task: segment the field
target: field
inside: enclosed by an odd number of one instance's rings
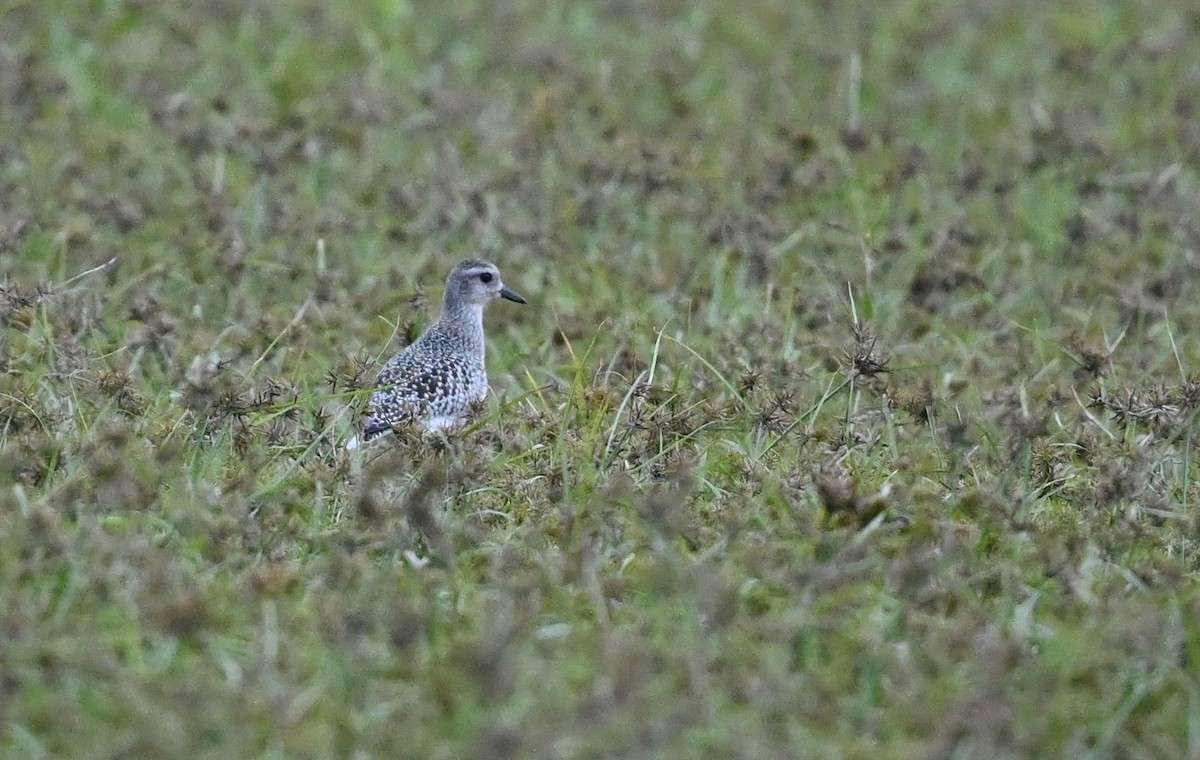
[[[0,758],[541,758],[1200,758],[1200,518],[1196,436],[1200,399],[1200,175],[1200,7],[1146,0],[813,2],[513,2],[0,0]],[[487,313],[493,399],[466,432],[440,439],[407,434],[353,455],[342,447],[361,422],[377,367],[436,318],[445,273],[459,259],[491,258],[530,305],[497,303]]]

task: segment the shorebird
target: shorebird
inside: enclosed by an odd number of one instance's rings
[[[473,406],[485,400],[489,387],[485,364],[485,335],[483,325],[483,309],[497,297],[525,305],[526,299],[503,284],[499,271],[493,263],[480,260],[467,260],[458,264],[448,275],[441,315],[417,340],[386,363],[376,379],[377,390],[371,398],[371,413],[360,436],[353,437],[347,444],[347,449],[356,449],[362,444],[392,432],[395,427],[416,426],[428,431],[451,429],[466,423]]]

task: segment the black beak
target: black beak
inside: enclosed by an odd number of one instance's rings
[[[528,303],[526,299],[506,286],[502,286],[499,292],[501,298],[521,304],[526,304]]]

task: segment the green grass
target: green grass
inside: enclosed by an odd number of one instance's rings
[[[1200,15],[1183,5],[1145,2],[995,3],[606,3],[210,2],[187,4],[7,0],[0,16],[0,758],[1165,758],[1200,757],[1200,532],[1196,415],[1200,412],[1199,181]],[[447,268],[476,255],[494,259],[531,305],[491,308],[489,367],[496,395],[484,420],[445,444],[403,437],[354,459],[342,447],[365,407],[375,367],[432,319]]]

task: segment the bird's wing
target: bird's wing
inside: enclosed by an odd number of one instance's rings
[[[467,360],[455,356],[422,351],[415,343],[412,348],[393,358],[380,373],[376,383],[378,388],[371,400],[371,415],[364,428],[364,440],[368,440],[397,426],[405,426],[431,415],[454,413],[456,408],[468,401],[465,397],[472,369]]]

